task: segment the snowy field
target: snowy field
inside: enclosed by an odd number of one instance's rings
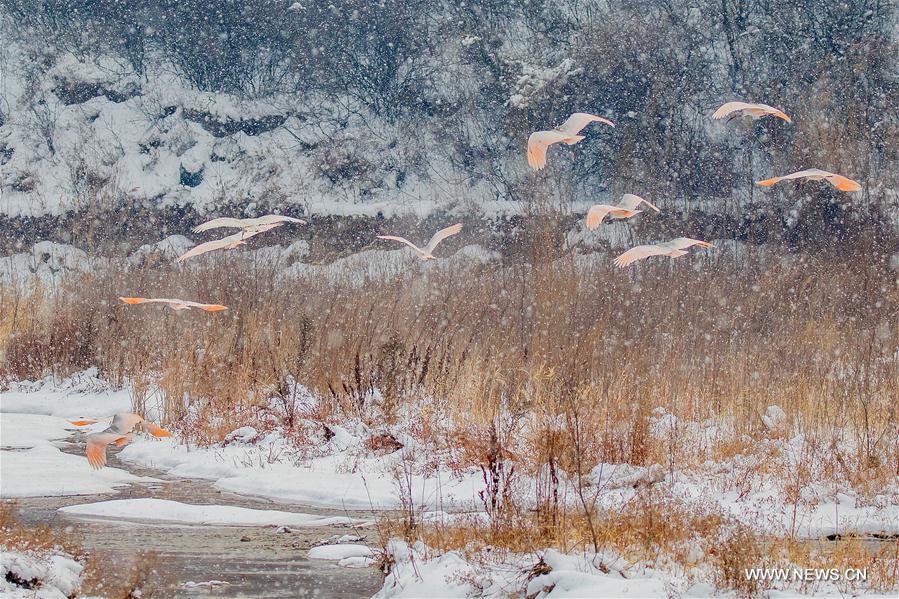
[[[331,524],[365,525],[365,519],[352,517],[352,510],[408,509],[409,499],[424,523],[445,527],[486,517],[481,495],[486,485],[482,473],[474,470],[453,471],[447,455],[404,431],[404,423],[373,428],[358,421],[329,426],[329,438],[297,445],[286,431],[238,427],[220,444],[204,447],[188,446],[180,439],[137,438],[117,454],[118,462],[151,469],[169,477],[207,479],[223,491],[267,498],[278,503],[347,509],[348,517],[321,517],[302,513],[241,508],[224,505],[195,505],[160,499],[116,499],[72,505],[61,510],[71,517],[200,526],[323,526]],[[749,472],[746,454],[702,466],[675,472],[660,465],[637,467],[621,464],[596,464],[589,476],[589,487],[596,490],[597,509],[626,513],[627,507],[647,493],[703,506],[765,534],[798,539],[822,539],[830,535],[877,535],[885,539],[899,535],[899,486],[869,498],[826,482],[806,488],[798,499],[791,499],[779,477]],[[610,549],[594,555],[538,548],[527,554],[503,552],[500,559],[484,550],[438,552],[421,542],[411,545],[395,539],[387,544],[385,555],[392,565],[379,597],[456,596],[505,596],[518,593],[550,597],[593,596],[703,596],[713,591],[711,575],[703,566],[702,543],[689,550],[692,565],[688,569],[663,562],[634,562]],[[82,435],[65,418],[97,417],[128,408],[128,390],[113,390],[91,371],[66,379],[16,383],[0,397],[2,498],[113,493],[128,485],[161,482],[150,477],[136,477],[119,466],[93,471],[81,456],[59,451],[58,444]],[[772,405],[764,415],[773,438],[760,440],[763,454],[785,463],[801,459],[802,438],[777,434],[785,424],[783,411]],[[32,558],[19,554],[4,554],[4,567],[56,581],[63,590],[74,567],[62,558]],[[691,430],[690,438],[700,445],[732,433],[712,422],[681,422],[659,407],[651,418],[652,434],[664,439],[676,426]],[[335,561],[346,567],[364,567],[376,562],[374,550],[350,544],[312,549],[309,558]],[[769,596],[840,596],[849,588],[830,582],[800,587],[785,586]],[[402,448],[374,453],[365,441],[374,434],[389,434]],[[519,478],[517,490],[525,497],[534,493],[535,478]],[[297,426],[313,430],[322,426],[310,419]],[[573,499],[570,482],[563,481],[563,493]],[[106,425],[85,426],[88,432]]]

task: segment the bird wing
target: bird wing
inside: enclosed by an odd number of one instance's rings
[[[152,300],[146,298],[134,297],[118,297],[123,303],[131,305],[135,305],[139,304],[152,302]]]
[[[695,245],[706,248],[714,247],[710,243],[700,240],[684,237],[680,237],[672,240],[661,245],[667,248],[678,250],[686,249]]]
[[[215,312],[229,309],[226,306],[218,304],[208,304],[182,300],[180,302],[181,304],[190,308],[196,308],[210,312]]]
[[[771,106],[764,104],[757,104],[756,106],[761,109],[766,113],[781,119],[787,122],[791,123],[792,121],[790,117],[786,113],[781,110]]]
[[[557,127],[557,130],[570,135],[576,135],[585,127],[592,122],[600,122],[609,126],[614,127],[614,123],[607,119],[588,113],[577,112],[572,114],[561,126]]]
[[[282,215],[270,214],[255,219],[259,225],[263,225],[277,223],[281,224],[285,223],[306,224],[305,220]]]
[[[834,174],[827,180],[838,190],[850,192],[858,191],[861,189],[861,185],[857,182],[841,175]]]
[[[254,236],[272,229],[282,226],[284,222],[275,222],[273,223],[266,223],[254,225],[245,229],[239,233],[235,234],[235,236],[242,240],[248,239]]]
[[[641,197],[634,194],[627,193],[623,195],[618,207],[630,210],[635,210],[641,203],[646,205],[657,212],[661,211],[653,204]]]
[[[172,433],[158,426],[151,422],[142,419],[141,428],[152,435],[156,437],[171,437],[174,435]]]
[[[590,207],[586,215],[586,225],[589,230],[594,230],[600,225],[605,218],[615,207],[605,204],[598,204]]]
[[[457,223],[436,232],[429,241],[425,249],[426,253],[431,253],[441,241],[451,236],[460,233],[463,225],[461,223]]]
[[[536,170],[540,170],[546,166],[546,155],[547,147],[552,144],[561,142],[566,139],[566,135],[558,131],[538,131],[531,134],[528,139],[527,159],[530,166]]]
[[[420,248],[410,241],[402,237],[387,235],[380,235],[376,238],[397,241],[406,244],[417,252],[424,254],[425,252]]]
[[[722,119],[726,118],[732,114],[746,109],[752,107],[752,104],[738,101],[732,101],[724,104],[715,111],[712,116],[713,119]]]
[[[242,219],[226,217],[217,218],[197,226],[192,229],[193,232],[200,232],[216,228],[242,228],[246,225],[246,221],[252,219]]]
[[[614,264],[620,268],[628,265],[636,261],[652,256],[665,254],[665,250],[657,245],[639,245],[623,253],[614,259]]]
[[[115,432],[110,432],[108,428],[107,431],[88,435],[85,450],[85,454],[90,465],[95,469],[100,469],[106,465],[106,447],[111,443],[117,443],[124,438],[127,442],[128,435]]]
[[[799,171],[786,175],[775,177],[757,182],[757,185],[764,186],[770,186],[782,180],[793,180],[803,178],[815,177],[816,178],[829,178],[835,176],[833,173],[815,168]]]
[[[189,250],[177,258],[175,261],[179,263],[191,257],[218,250],[227,246],[237,239],[243,238],[241,233],[228,236],[222,239],[210,241],[200,244]]]
[[[163,298],[139,298],[119,297],[124,303],[134,305],[134,304],[153,303],[157,303],[169,305],[179,304],[184,303],[180,300]]]

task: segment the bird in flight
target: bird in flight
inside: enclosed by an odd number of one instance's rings
[[[256,235],[280,226],[284,223],[278,222],[274,223],[255,225],[249,229],[245,229],[239,232],[220,239],[207,242],[200,244],[189,250],[177,258],[176,262],[181,262],[191,257],[214,251],[221,249],[233,249],[246,244],[246,240]]]
[[[217,228],[237,228],[247,231],[255,231],[258,227],[277,223],[281,224],[285,223],[306,224],[305,220],[280,215],[270,214],[255,218],[244,218],[244,219],[224,217],[214,219],[193,228],[193,232],[201,232]]]
[[[85,454],[90,465],[95,469],[99,469],[105,466],[107,461],[106,454],[106,447],[110,444],[121,446],[131,442],[134,432],[145,432],[157,437],[172,437],[171,433],[133,413],[118,413],[111,417],[109,427],[100,432],[87,435],[86,440]],[[84,420],[69,421],[76,426],[83,426],[97,423],[101,420],[88,419]]]
[[[672,258],[676,258],[687,254],[687,249],[695,245],[700,247],[707,248],[713,247],[710,243],[703,241],[684,237],[680,237],[667,242],[655,244],[637,246],[627,251],[615,258],[614,262],[619,268],[624,267],[636,261],[652,256],[668,256]]]
[[[791,119],[787,114],[780,110],[766,104],[756,103],[748,103],[736,101],[732,101],[724,104],[715,111],[712,116],[713,119],[724,119],[729,120],[735,117],[749,117],[754,120],[767,115],[771,115],[791,123]]]
[[[173,310],[178,311],[195,308],[210,312],[214,312],[226,310],[227,306],[216,304],[207,304],[190,301],[176,299],[156,298],[124,297],[118,297],[124,304],[134,305],[148,303],[156,303],[166,305]]]
[[[432,252],[441,241],[451,236],[459,233],[462,229],[462,224],[458,223],[437,231],[425,247],[421,248],[405,238],[397,236],[387,235],[380,235],[376,238],[397,241],[403,243],[415,250],[421,260],[427,261],[436,259]]]
[[[586,225],[589,230],[594,230],[602,223],[606,216],[617,219],[630,218],[643,211],[638,208],[642,203],[659,213],[661,211],[654,205],[640,196],[628,193],[623,195],[621,200],[618,205],[598,204],[591,207],[588,211],[586,217]]]
[[[573,145],[586,138],[578,133],[591,122],[600,122],[609,126],[614,127],[613,123],[608,119],[587,113],[573,113],[562,125],[552,130],[535,132],[530,135],[528,140],[527,159],[530,166],[537,171],[546,167],[546,154],[548,146],[557,143],[563,142],[568,145]]]
[[[756,185],[767,187],[771,186],[782,180],[805,179],[814,181],[821,180],[826,180],[838,190],[849,192],[859,191],[862,187],[858,182],[840,175],[819,169],[814,168],[795,172],[784,176],[775,177],[757,182]]]

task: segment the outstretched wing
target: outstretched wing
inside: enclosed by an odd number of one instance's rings
[[[710,243],[700,240],[692,239],[694,238],[679,237],[668,242],[664,245],[672,249],[681,250],[686,249],[695,245],[705,248],[709,248],[714,247]]]
[[[738,101],[732,101],[724,104],[715,111],[712,116],[713,119],[725,119],[734,113],[742,111],[752,106],[751,104]]]
[[[561,132],[571,135],[577,135],[584,127],[593,122],[600,122],[609,126],[614,127],[614,123],[607,119],[588,113],[577,112],[572,114],[562,125],[557,128]]]
[[[833,173],[815,168],[798,171],[787,175],[772,178],[757,182],[756,184],[760,186],[771,186],[782,180],[793,180],[803,178],[829,178],[835,176]]]
[[[281,215],[269,214],[255,219],[259,225],[264,225],[277,223],[280,224],[287,223],[302,224],[306,224],[306,221],[301,219]]]
[[[789,123],[792,122],[791,118],[783,111],[774,107],[764,104],[758,104],[757,106],[763,110],[768,114],[774,116],[783,120]]]
[[[217,218],[197,226],[192,229],[193,232],[201,232],[217,228],[243,228],[248,219],[242,219],[226,217]]]
[[[431,253],[441,241],[451,236],[460,233],[463,226],[461,223],[457,223],[436,232],[429,241],[425,249],[426,253]]]
[[[245,240],[259,234],[281,226],[285,223],[279,221],[278,222],[257,224],[247,228],[239,233],[234,235],[238,236],[241,240]]]
[[[423,250],[410,241],[402,237],[387,235],[380,235],[376,237],[381,239],[397,241],[406,244],[417,252],[422,254],[425,252]]]
[[[548,146],[557,143],[562,142],[567,136],[559,131],[538,131],[531,134],[528,139],[527,159],[530,166],[536,170],[542,170],[546,165],[546,154]]]
[[[128,435],[114,432],[104,432],[88,435],[85,450],[85,454],[90,465],[95,469],[100,469],[106,465],[106,447],[111,443],[120,443],[128,440]]]
[[[172,433],[158,426],[151,422],[145,421],[147,420],[142,420],[141,427],[147,432],[156,437],[171,437],[174,435]]]
[[[622,196],[621,200],[618,207],[630,210],[636,210],[640,204],[645,204],[649,207],[657,212],[661,211],[653,204],[641,197],[634,194],[627,193]]]
[[[620,268],[627,266],[636,261],[652,256],[665,254],[665,250],[656,245],[641,245],[630,249],[615,258],[614,264]]]
[[[207,242],[200,244],[189,250],[177,258],[176,262],[180,263],[189,258],[224,248],[232,243],[236,239],[240,239],[242,234],[236,234],[220,239]]]
[[[190,308],[195,308],[203,310],[209,312],[215,312],[229,309],[226,306],[218,304],[209,304],[201,303],[190,301],[180,301],[181,304]]]
[[[152,303],[153,300],[147,298],[133,297],[118,297],[122,302],[129,305],[135,305],[145,303]]]
[[[594,230],[600,225],[605,218],[615,207],[604,204],[598,204],[591,206],[586,215],[586,225],[589,230]]]
[[[828,180],[834,187],[841,191],[852,192],[859,191],[861,188],[861,184],[856,181],[840,175],[835,174],[828,178]]]

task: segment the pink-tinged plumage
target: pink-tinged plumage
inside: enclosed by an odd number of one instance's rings
[[[667,256],[672,258],[676,258],[687,254],[687,249],[693,246],[708,248],[713,247],[710,243],[703,241],[690,238],[680,237],[667,242],[657,244],[639,245],[627,251],[615,258],[614,263],[620,268],[651,256]]]
[[[737,116],[747,116],[753,119],[757,119],[769,115],[774,116],[788,122],[792,122],[789,116],[781,110],[766,104],[758,103],[749,103],[736,101],[732,101],[724,104],[713,113],[712,118],[717,119],[725,119]]]
[[[433,255],[433,251],[441,241],[451,236],[459,233],[462,229],[462,223],[457,223],[436,232],[425,247],[421,248],[404,237],[389,235],[380,235],[376,237],[379,239],[390,240],[402,243],[412,248],[418,255],[421,260],[431,260],[436,259]]]
[[[574,113],[561,125],[553,130],[539,131],[533,133],[528,137],[527,160],[529,165],[536,170],[542,170],[546,165],[546,153],[549,146],[558,143],[564,143],[568,145],[573,145],[583,140],[585,137],[579,134],[582,129],[592,122],[599,122],[614,127],[614,123],[607,119],[587,113]]]
[[[107,461],[106,454],[107,445],[114,444],[121,447],[132,441],[134,432],[145,432],[157,437],[171,437],[172,433],[146,420],[138,414],[130,413],[119,413],[108,419],[111,425],[103,431],[91,434],[86,437],[85,455],[90,465],[95,469],[99,469],[105,466]],[[98,422],[98,420],[83,420],[69,421],[76,426],[81,426]]]
[[[814,181],[825,180],[839,190],[847,192],[853,192],[861,190],[861,185],[856,181],[840,175],[819,169],[814,168],[795,172],[787,175],[775,177],[756,182],[757,185],[766,187],[771,186],[783,180],[805,179]]]
[[[633,194],[624,194],[618,205],[599,204],[592,206],[588,211],[586,217],[586,225],[588,229],[593,230],[597,228],[607,216],[618,219],[630,218],[643,211],[638,208],[642,203],[659,213],[660,211],[657,207],[648,201],[641,197]]]
[[[135,305],[149,303],[153,303],[165,305],[175,311],[186,310],[194,308],[210,312],[215,312],[229,309],[226,306],[218,304],[208,304],[178,299],[158,298],[124,297],[118,297],[124,304]]]

